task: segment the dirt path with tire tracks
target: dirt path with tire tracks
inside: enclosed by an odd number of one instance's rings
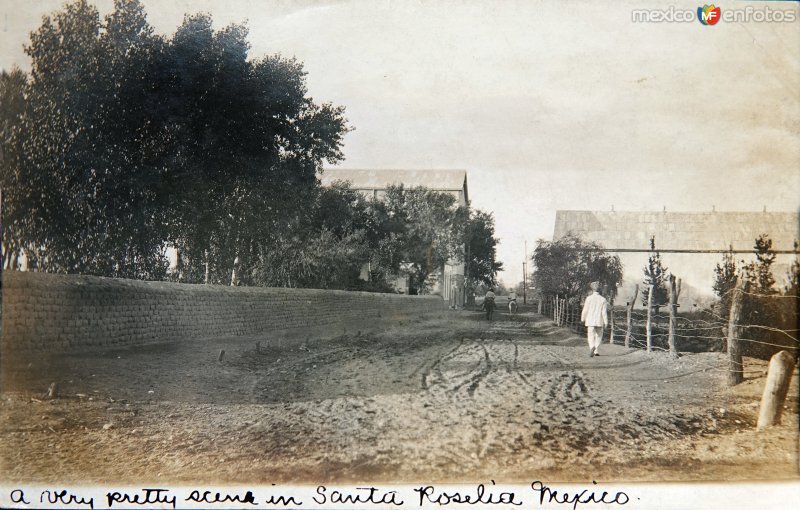
[[[222,339],[189,346],[161,346],[44,360],[4,366],[0,466],[7,481],[72,481],[76,482],[149,481],[243,483],[357,481],[527,481],[533,478],[579,481],[595,480],[787,479],[797,477],[797,380],[795,376],[783,425],[760,435],[753,431],[766,363],[748,358],[749,380],[732,390],[724,386],[725,360],[719,353],[685,354],[678,360],[604,343],[597,358],[589,358],[585,340],[533,314],[504,315],[489,325],[477,313],[455,312],[433,319],[413,321],[376,335],[355,335],[291,348],[254,350],[255,339]],[[61,397],[50,402],[39,397],[52,379],[59,382]],[[227,349],[222,363],[216,360],[220,348]]]

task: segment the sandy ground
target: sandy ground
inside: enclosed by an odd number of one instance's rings
[[[187,345],[161,345],[47,359],[3,360],[0,413],[0,469],[4,482],[116,483],[154,481],[178,483],[308,483],[360,481],[385,482],[500,480],[504,483],[529,481],[533,477],[555,481],[798,480],[797,373],[793,379],[782,425],[758,434],[754,430],[767,364],[761,360],[746,359],[747,381],[733,389],[726,386],[725,356],[718,353],[686,354],[674,362],[665,353],[648,354],[605,343],[599,357],[589,358],[585,340],[534,314],[500,315],[491,325],[479,313],[463,311],[397,325],[383,333],[346,336],[329,341],[256,352],[255,341],[267,345],[269,338],[218,339]],[[59,383],[59,397],[50,401],[41,397],[53,380]]]

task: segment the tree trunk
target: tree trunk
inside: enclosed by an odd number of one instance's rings
[[[204,284],[208,285],[209,283],[210,270],[209,269],[209,254],[208,250],[204,250],[205,273],[204,278]]]
[[[646,334],[646,349],[648,353],[652,353],[652,337],[651,333],[652,327],[652,312],[653,290],[654,286],[649,284],[648,288],[647,311]]]
[[[614,319],[614,298],[612,297],[609,304],[609,344],[614,344],[614,326],[615,328]]]
[[[669,275],[669,311],[670,315],[669,324],[669,334],[668,339],[669,345],[669,349],[671,357],[677,359],[679,355],[677,350],[675,337],[677,324],[677,300],[679,296],[681,284],[681,280],[678,279],[677,289],[674,275]]]
[[[739,326],[741,319],[741,314],[744,294],[741,284],[737,284],[733,292],[728,329],[728,345],[729,363],[728,382],[730,386],[737,385],[743,381],[743,363],[741,350],[741,346],[739,342]]]
[[[627,329],[624,342],[625,347],[629,348],[630,341],[632,328],[632,314],[636,301],[638,297],[639,290],[639,286],[637,283],[635,286],[635,292],[633,298],[629,303],[627,311]]]

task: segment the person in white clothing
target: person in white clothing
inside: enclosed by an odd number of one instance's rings
[[[590,358],[598,354],[598,349],[602,341],[604,328],[608,325],[608,304],[605,298],[599,294],[600,283],[596,281],[591,283],[592,294],[585,299],[581,315],[581,319],[587,327],[587,337],[590,350]]]

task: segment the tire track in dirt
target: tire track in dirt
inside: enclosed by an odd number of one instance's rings
[[[463,346],[465,339],[461,338],[456,346],[450,349],[444,354],[437,357],[430,367],[424,370],[422,374],[421,383],[423,390],[427,390],[429,387],[427,380],[432,372],[436,372],[439,376],[443,378],[441,374],[440,364],[445,360],[449,358]]]

